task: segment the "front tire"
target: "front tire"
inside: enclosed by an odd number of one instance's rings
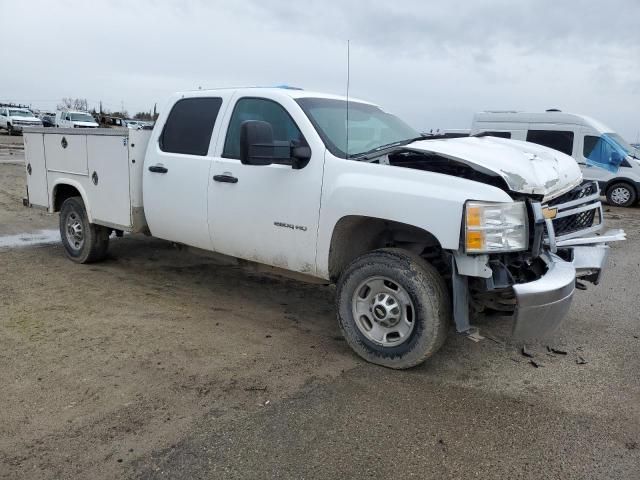
[[[8,123],[7,126],[7,131],[9,136],[13,136],[14,134],[14,130],[12,124]]]
[[[418,256],[400,249],[381,249],[360,256],[347,267],[338,281],[336,298],[339,325],[347,342],[356,353],[369,362],[395,369],[405,369],[418,365],[434,354],[445,341],[451,316],[450,298],[444,281],[435,268]]]
[[[102,260],[106,255],[108,248],[110,231],[105,227],[89,223],[85,207],[81,197],[70,197],[63,202],[60,213],[60,233],[65,252],[68,258],[77,263],[90,263]]]
[[[606,195],[608,203],[615,206],[624,207],[631,207],[636,201],[637,197],[635,189],[630,185],[624,182],[618,182],[611,185],[607,190]]]

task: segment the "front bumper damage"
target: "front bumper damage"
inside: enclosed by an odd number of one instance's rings
[[[598,285],[605,269],[610,248],[606,243],[623,240],[626,236],[623,230],[610,230],[602,234],[596,233],[603,228],[602,208],[599,199],[599,191],[596,184],[588,195],[562,203],[556,203],[559,220],[558,225],[567,228],[564,232],[554,226],[553,220],[542,218],[542,208],[533,208],[538,238],[532,242],[540,247],[533,257],[537,263],[537,274],[535,279],[528,281],[517,280],[503,263],[501,269],[487,257],[476,257],[474,263],[469,256],[455,255],[455,267],[453,273],[454,312],[457,330],[462,333],[471,331],[468,311],[457,305],[458,301],[466,301],[471,305],[481,303],[492,308],[498,304],[495,299],[499,297],[506,307],[504,313],[511,307],[513,322],[512,336],[520,341],[547,337],[555,331],[566,316],[571,304],[577,285],[584,289],[583,280]],[[593,216],[587,224],[579,225],[583,230],[571,228],[571,222],[566,222],[574,215],[581,222],[593,210]],[[485,277],[482,282],[475,281],[475,285],[481,284],[485,286],[479,294],[468,286],[467,279],[473,277]]]

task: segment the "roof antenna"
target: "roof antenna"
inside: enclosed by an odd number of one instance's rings
[[[350,40],[347,40],[347,72],[346,95],[346,159],[349,159],[349,97],[350,75]]]

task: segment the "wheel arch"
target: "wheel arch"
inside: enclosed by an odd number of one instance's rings
[[[382,248],[393,247],[404,249],[419,255],[427,248],[442,250],[441,243],[433,234],[419,227],[388,219],[356,215],[348,215],[339,219],[335,225],[331,237],[328,262],[328,276],[331,281],[336,282],[343,270],[357,257],[368,252]]]
[[[56,182],[52,188],[50,202],[52,212],[59,212],[64,201],[68,198],[76,196],[80,196],[84,204],[88,219],[90,223],[93,223],[90,207],[85,190],[79,182],[69,179],[62,179]]]

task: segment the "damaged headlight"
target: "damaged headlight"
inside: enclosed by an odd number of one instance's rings
[[[500,203],[466,202],[465,219],[465,252],[470,253],[484,253],[518,251],[526,250],[528,245],[528,224],[525,202]]]

